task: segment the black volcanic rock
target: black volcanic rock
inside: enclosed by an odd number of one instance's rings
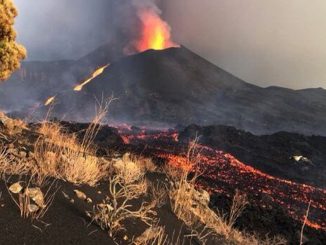
[[[46,94],[57,95],[57,102],[55,113],[60,118],[64,115],[65,119],[87,121],[94,112],[94,97],[100,98],[113,95],[119,99],[111,106],[110,117],[116,120],[132,121],[135,125],[139,122],[161,122],[174,125],[179,124],[187,125],[193,123],[204,125],[216,124],[232,126],[250,131],[257,134],[272,133],[279,131],[299,132],[305,134],[311,134],[326,135],[326,91],[322,89],[293,90],[279,87],[262,88],[245,82],[212,64],[184,47],[178,48],[172,48],[160,51],[149,50],[145,52],[119,59],[120,55],[112,51],[105,53],[111,46],[105,46],[69,66],[68,75],[75,72],[69,86],[53,85],[54,81],[44,85],[42,89],[42,98]],[[104,63],[112,63],[103,74],[84,87],[84,91],[77,93],[72,91],[72,85],[90,73],[91,69]],[[0,100],[0,105],[6,104],[6,101]],[[50,91],[45,87],[51,87]],[[9,91],[14,95],[14,91]]]
[[[85,118],[85,114],[90,114],[93,109],[94,97],[108,96],[112,94],[119,99],[111,108],[111,117],[122,120],[127,120],[135,122],[153,121],[174,124],[188,124],[195,123],[203,125],[214,124],[220,124],[233,126],[259,134],[281,131],[289,131],[307,134],[326,134],[326,91],[321,89],[299,90],[294,90],[276,87],[263,88],[246,83],[212,64],[183,47],[158,51],[150,50],[143,53],[123,58],[106,69],[104,73],[87,85],[81,93],[76,93],[60,98],[62,104],[58,106],[58,112],[71,111],[70,115],[77,114],[76,111],[81,111],[83,115],[78,118]]]
[[[235,129],[234,127],[220,126],[211,126],[201,127],[196,125],[192,125],[187,127],[179,134],[179,141],[187,141],[199,135],[199,142],[222,150],[230,153],[243,162],[273,176],[276,176],[298,182],[318,186],[324,189],[326,186],[325,178],[326,174],[326,137],[316,136],[306,136],[294,133],[280,132],[270,135],[257,136],[245,131]],[[305,157],[310,161],[296,161],[292,156],[301,156]]]

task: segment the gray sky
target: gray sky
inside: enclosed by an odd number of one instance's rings
[[[162,0],[164,7],[164,15],[172,27],[176,41],[189,47],[194,51],[235,75],[249,82],[263,86],[276,85],[293,88],[322,87],[326,88],[326,0],[320,0]],[[112,33],[110,26],[110,18],[109,0],[14,0],[21,12],[16,24],[19,34],[19,40],[28,47],[30,59],[45,59],[76,58],[88,52],[107,40]]]
[[[28,51],[28,59],[33,60],[44,60],[67,59],[78,58],[97,48],[101,44],[107,41],[110,34],[109,29],[109,12],[108,0],[13,0],[18,8],[19,14],[16,21],[16,29],[18,33],[18,40],[24,44]]]

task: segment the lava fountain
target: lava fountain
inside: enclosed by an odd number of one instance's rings
[[[148,9],[141,9],[138,14],[141,22],[142,27],[141,32],[140,39],[136,41],[135,46],[136,51],[141,52],[148,50],[148,49],[161,50],[172,47],[179,47],[176,43],[172,41],[171,36],[171,29],[167,22],[161,19],[160,14],[155,11]]]

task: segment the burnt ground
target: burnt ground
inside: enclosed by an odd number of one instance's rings
[[[10,198],[4,182],[0,180],[0,191],[2,195],[0,201],[0,231],[1,243],[10,244],[114,244],[113,240],[108,236],[107,231],[103,231],[96,224],[91,223],[85,212],[92,210],[92,204],[88,204],[76,198],[73,193],[74,189],[82,190],[92,199],[93,203],[100,202],[104,197],[107,190],[107,183],[103,182],[95,188],[84,186],[75,186],[67,182],[57,181],[58,191],[52,205],[42,221],[33,223],[29,220],[21,219],[18,209]],[[299,231],[302,224],[289,217],[284,210],[265,196],[259,197],[266,200],[267,206],[263,207],[252,201],[237,222],[236,227],[244,231],[257,234],[263,237],[268,234],[273,235],[281,234],[293,244],[298,244]],[[106,156],[123,153],[127,151],[148,156],[153,156],[157,163],[163,164],[161,159],[154,157],[158,151],[142,145],[125,145],[118,130],[103,126],[95,142],[99,146],[98,155]],[[166,231],[171,237],[175,236],[175,232],[181,230],[180,236],[189,235],[190,233],[185,226],[173,213],[168,203],[157,211],[160,224],[166,227]],[[22,145],[27,152],[32,150],[32,143],[39,135],[33,131],[23,130],[16,139],[0,140],[5,144],[13,143],[18,150]],[[228,186],[229,190],[229,195],[215,193],[211,197],[211,209],[228,213],[234,188]],[[326,244],[326,233],[305,227],[305,235],[309,240],[308,244]],[[126,223],[129,239],[142,233],[147,227],[143,222],[132,221]],[[81,137],[88,125],[77,123],[62,122],[68,132],[75,132]],[[147,177],[153,181],[164,181],[164,176],[156,175]],[[126,233],[122,233],[117,238],[118,244],[128,244],[123,238]],[[62,191],[75,199],[73,204],[63,196]],[[221,240],[211,244],[223,244]],[[258,197],[251,197],[249,192],[249,201]],[[30,125],[32,129],[38,125]],[[193,239],[190,244],[196,244]],[[136,200],[134,206],[139,205]],[[103,194],[98,194],[99,189]],[[179,137],[182,141],[182,133]],[[224,137],[223,141],[228,142]]]
[[[69,183],[61,181],[56,181],[56,187],[58,190],[54,200],[44,217],[39,221],[33,221],[21,218],[18,208],[13,201],[10,196],[5,183],[0,180],[0,187],[2,194],[0,201],[1,206],[0,225],[0,243],[3,244],[130,244],[131,240],[133,236],[137,237],[149,227],[144,223],[137,220],[132,220],[125,223],[126,231],[118,234],[114,240],[109,237],[108,232],[103,230],[98,226],[86,215],[86,211],[91,211],[94,203],[101,203],[107,193],[107,183],[102,183],[98,186],[94,188],[87,186],[75,186]],[[190,234],[190,232],[182,221],[178,220],[171,210],[169,205],[168,204],[156,210],[158,214],[159,224],[164,226],[168,235],[177,239],[177,236],[183,237]],[[77,198],[74,193],[74,188],[82,191],[94,201],[91,205],[86,202]],[[135,207],[139,206],[143,199],[132,202]],[[196,244],[196,241],[185,240],[185,244]],[[63,192],[73,199],[74,203],[65,197]],[[126,234],[128,239],[123,239]],[[101,190],[101,194],[97,193]]]
[[[290,245],[296,245],[300,243],[300,232],[302,225],[302,223],[295,220],[288,216],[284,209],[270,200],[265,196],[261,196],[258,198],[264,199],[265,205],[260,205],[256,203],[257,197],[249,194],[248,197],[249,203],[241,215],[237,220],[234,227],[251,234],[257,234],[262,237],[266,235],[272,236],[281,235],[287,239]],[[218,193],[211,195],[210,207],[217,212],[228,214],[232,203],[232,198],[228,195]],[[325,244],[326,240],[326,232],[308,227],[305,227],[305,237],[309,240],[304,244],[317,245]]]
[[[47,184],[41,187],[43,193],[46,193],[49,186],[52,185],[51,192],[56,193],[53,201],[44,217],[38,220],[33,220],[30,218],[22,218],[19,209],[12,198],[15,194],[10,194],[8,187],[12,184],[17,182],[28,183],[31,176],[12,176],[4,175],[0,182],[0,244],[124,244],[131,244],[132,240],[142,234],[149,226],[137,219],[126,220],[123,225],[126,229],[117,233],[114,238],[110,238],[107,230],[103,230],[94,222],[88,217],[87,213],[93,210],[94,205],[102,203],[108,193],[108,180],[104,180],[96,186],[92,187],[87,185],[76,185],[61,180],[49,179]],[[176,217],[171,208],[168,198],[160,208],[155,208],[156,215],[155,218],[157,225],[163,226],[170,242],[175,245],[178,239],[184,240],[184,244],[199,244],[196,238],[185,238],[193,233],[181,220]],[[18,153],[23,149],[26,154],[27,159],[33,150],[33,144],[39,135],[33,130],[23,130],[14,136],[0,137],[0,143],[6,147],[13,144],[10,149],[16,149]],[[104,127],[99,131],[101,136],[96,138],[96,143],[99,148],[97,154],[104,157],[107,157],[114,152],[116,157],[120,154],[114,150],[109,151],[101,150],[101,146],[116,145],[122,152],[121,142],[121,138],[117,135],[115,130],[108,127]],[[75,124],[64,122],[62,123],[68,132],[73,132],[82,135],[85,129],[86,124]],[[164,182],[164,185],[169,185],[165,174],[147,174],[146,179],[155,184]],[[138,199],[131,201],[132,206],[131,210],[137,209],[145,201],[149,201],[150,197],[148,193]],[[78,198],[73,191],[76,189],[86,194],[92,200],[92,204]],[[211,237],[207,244],[225,244],[221,238]],[[34,124],[29,127],[34,130],[38,125]],[[111,143],[115,135],[116,142],[112,145]]]

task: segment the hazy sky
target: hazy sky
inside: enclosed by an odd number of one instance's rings
[[[164,15],[172,26],[175,39],[224,69],[247,81],[263,86],[276,85],[295,88],[316,87],[326,87],[326,0],[321,0],[162,0]],[[28,47],[30,59],[45,59],[76,58],[88,52],[107,40],[112,33],[109,27],[110,17],[109,0],[14,0],[21,12],[16,24],[19,34],[19,40]]]
[[[33,60],[43,60],[66,59],[78,58],[97,48],[101,44],[108,40],[110,33],[107,27],[109,22],[110,12],[108,4],[108,0],[14,0],[19,11],[19,14],[16,23],[16,27],[18,34],[18,40],[26,46],[28,51],[28,59]]]
[[[173,27],[175,38],[223,68],[247,81],[264,86],[271,85],[278,85],[295,88],[314,87],[326,87],[326,0],[320,0],[197,0],[165,0],[167,17]]]

